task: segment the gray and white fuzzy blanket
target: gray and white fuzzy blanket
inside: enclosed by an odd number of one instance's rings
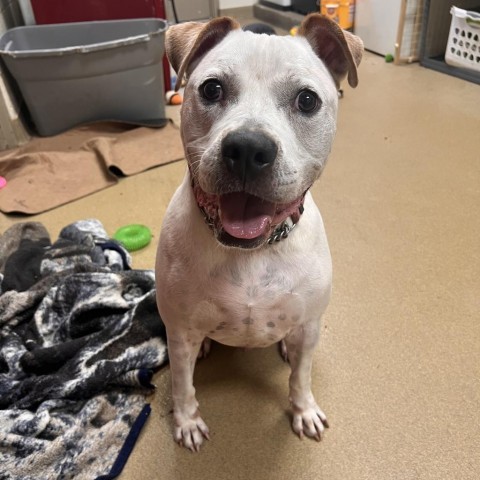
[[[113,478],[119,474],[149,413],[149,406],[145,404],[145,394],[153,387],[150,383],[152,371],[167,362],[165,329],[157,313],[154,291],[154,276],[152,271],[130,270],[130,256],[119,244],[109,239],[101,223],[96,220],[87,220],[74,223],[64,228],[55,243],[51,244],[49,234],[40,223],[17,223],[0,236],[0,480],[101,479]]]

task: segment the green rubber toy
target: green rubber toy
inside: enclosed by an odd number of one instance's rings
[[[119,228],[114,234],[113,238],[119,242],[130,252],[138,250],[143,248],[149,244],[152,238],[151,232],[149,228],[143,225],[137,224],[132,224]]]

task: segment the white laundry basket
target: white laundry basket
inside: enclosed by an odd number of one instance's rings
[[[480,72],[480,14],[455,7],[452,7],[450,12],[452,15],[452,19],[447,46],[445,57],[446,63],[452,66],[470,69]]]

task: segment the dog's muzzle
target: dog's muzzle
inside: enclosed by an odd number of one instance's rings
[[[265,131],[245,127],[229,132],[221,142],[221,159],[229,173],[237,184],[240,191],[215,194],[205,193],[192,175],[192,184],[195,200],[203,213],[207,223],[213,231],[217,240],[226,246],[242,248],[254,248],[286,238],[298,221],[303,210],[303,201],[306,192],[292,202],[284,203],[276,203],[246,192],[248,186],[270,174],[277,159],[278,145]]]
[[[220,195],[215,195],[204,192],[192,177],[192,185],[194,196],[207,224],[214,233],[217,240],[225,246],[249,249],[258,247],[266,243],[272,244],[286,238],[296,225],[304,210],[303,203],[306,192],[292,202],[284,204],[270,202],[245,192],[237,192]]]

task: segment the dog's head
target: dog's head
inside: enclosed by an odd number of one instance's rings
[[[177,86],[187,77],[181,116],[182,137],[197,202],[207,214],[214,228],[216,237],[223,245],[247,248],[258,247],[266,242],[274,228],[288,217],[296,215],[306,192],[322,172],[330,152],[335,133],[339,83],[346,75],[352,88],[357,85],[357,66],[361,60],[363,45],[359,38],[343,30],[327,18],[313,13],[304,20],[296,37],[286,37],[262,35],[242,31],[238,23],[227,17],[215,19],[206,24],[190,22],[173,26],[167,31],[166,48],[169,59],[178,76]]]

